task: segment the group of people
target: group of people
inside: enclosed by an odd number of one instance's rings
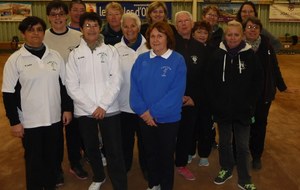
[[[174,182],[174,163],[178,173],[188,180],[196,180],[193,174],[187,167],[198,152],[200,158],[199,166],[209,166],[208,158],[215,140],[214,122],[218,125],[220,171],[213,182],[219,186],[232,177],[233,166],[237,165],[238,185],[241,189],[250,190],[256,189],[251,179],[249,165],[251,152],[253,169],[260,169],[269,110],[277,89],[281,91],[289,92],[281,75],[276,56],[276,48],[280,48],[270,33],[265,30],[257,16],[255,5],[251,2],[243,3],[235,20],[229,22],[224,30],[217,24],[221,13],[216,6],[208,5],[203,10],[202,20],[194,23],[191,13],[187,11],[176,12],[174,25],[168,22],[166,4],[156,1],[149,5],[147,15],[147,23],[142,24],[140,18],[134,13],[124,13],[122,6],[116,2],[109,3],[106,7],[107,22],[102,28],[102,20],[97,13],[85,12],[85,4],[79,0],[72,0],[69,7],[62,1],[54,0],[47,5],[47,15],[51,28],[47,29],[44,21],[36,16],[30,16],[21,21],[19,28],[25,41],[24,45],[9,57],[4,68],[2,89],[4,104],[13,135],[21,138],[25,151],[26,181],[27,189],[54,189],[64,183],[62,166],[64,141],[63,128],[65,128],[70,173],[82,180],[89,178],[82,165],[83,152],[90,164],[93,173],[92,182],[88,190],[98,190],[106,180],[100,147],[103,142],[109,176],[114,190],[127,190],[127,174],[132,166],[134,142],[137,138],[139,164],[145,178],[148,182],[148,190],[172,190]],[[68,24],[68,14],[73,18]]]

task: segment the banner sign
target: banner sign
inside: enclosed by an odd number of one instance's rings
[[[139,16],[141,20],[146,19],[146,16],[148,8],[151,2],[147,3],[148,2],[118,2],[123,6],[124,12],[125,13],[129,12],[133,12],[135,13]],[[105,6],[110,2],[100,2],[96,3],[97,8],[97,12],[100,16],[102,19],[106,19],[106,15]],[[172,13],[171,2],[165,2],[167,8],[168,14],[168,19],[172,19],[171,18]]]
[[[31,3],[23,2],[25,3],[10,2],[6,2],[8,3],[1,2],[0,5],[0,21],[21,21],[28,16],[32,16],[32,12]]]
[[[272,4],[271,6],[270,4],[269,18],[270,22],[300,22],[300,5],[296,4]]]

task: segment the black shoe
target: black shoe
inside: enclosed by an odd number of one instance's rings
[[[60,173],[59,171],[56,177],[56,187],[59,187],[64,185],[64,176],[62,170]]]
[[[252,168],[255,170],[260,170],[262,167],[261,160],[259,159],[254,159],[252,162]]]
[[[228,179],[232,178],[232,173],[228,170],[221,169],[217,177],[215,178],[214,183],[218,185],[224,184]]]
[[[78,166],[71,167],[69,171],[70,171],[71,175],[72,174],[79,179],[84,180],[88,178],[88,173],[83,169],[81,165],[76,165]]]

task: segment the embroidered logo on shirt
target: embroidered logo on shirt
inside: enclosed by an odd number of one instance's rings
[[[101,52],[97,54],[97,56],[101,56],[100,57],[101,62],[100,60],[101,63],[105,63],[105,62],[107,55],[105,52]]]
[[[58,64],[54,61],[50,61],[46,64],[50,65],[50,66],[54,72],[55,70],[56,72],[57,66]]]
[[[197,64],[198,57],[196,55],[192,55],[191,58],[193,62],[193,64]]]
[[[173,70],[168,66],[163,66],[162,68],[161,66],[162,72],[162,76],[161,74],[162,77],[166,77],[168,72],[168,71]]]

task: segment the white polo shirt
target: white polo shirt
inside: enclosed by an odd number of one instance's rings
[[[46,50],[41,60],[33,55],[23,46],[22,48],[11,55],[7,61],[4,67],[3,77],[2,92],[13,93],[15,92],[15,87],[18,81],[20,82],[21,86],[20,97],[21,95],[21,106],[22,110],[18,110],[20,120],[24,128],[34,128],[42,126],[48,126],[61,120],[61,100],[59,78],[59,76],[64,84],[65,78],[65,65],[63,59],[58,52],[50,49],[46,46]]]

